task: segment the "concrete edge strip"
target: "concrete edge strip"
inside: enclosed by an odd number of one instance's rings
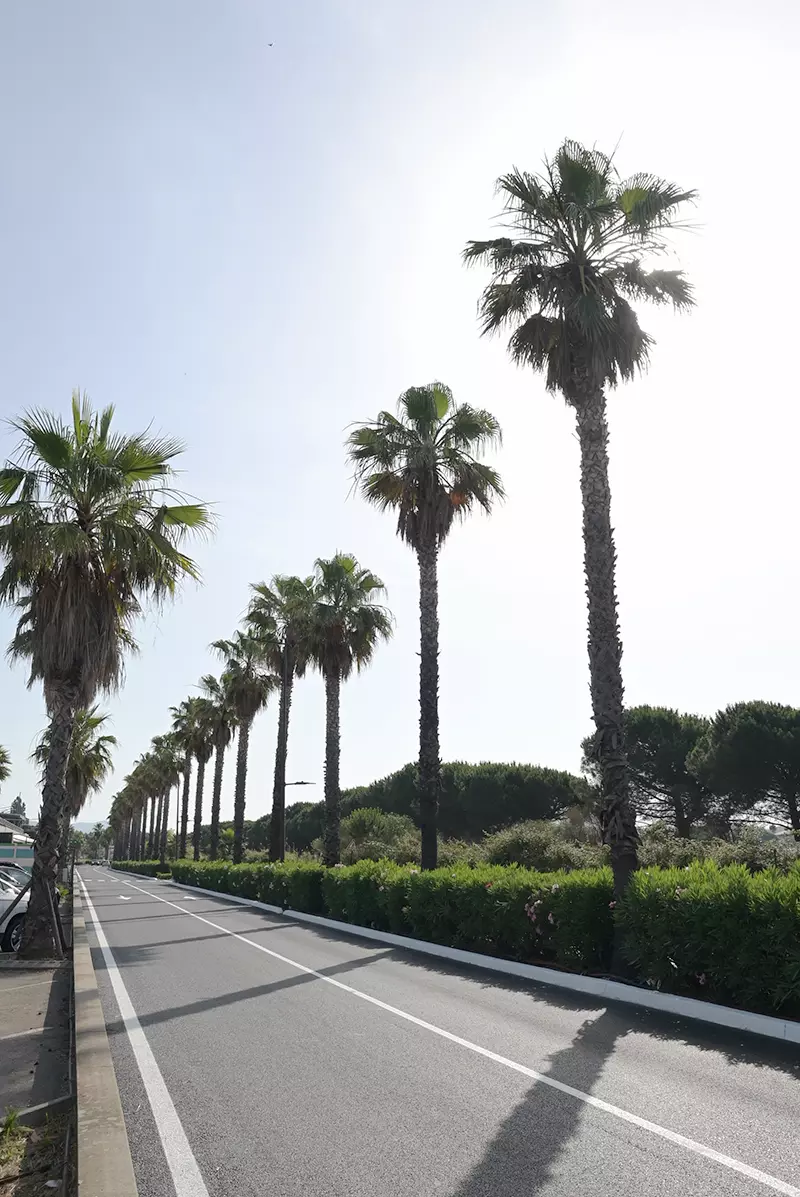
[[[784,1042],[800,1043],[800,1022],[782,1019],[677,995],[585,975],[568,973],[419,940],[268,904],[233,895],[171,881],[161,883],[237,904],[256,908],[359,938],[363,938],[458,963],[524,979],[585,995],[633,1005],[666,1014],[684,1017],[732,1030],[744,1031]],[[139,874],[129,874],[148,881],[155,878]]]
[[[71,1110],[73,1103],[73,1094],[68,1094],[53,1100],[17,1111],[17,1121],[22,1125],[32,1128],[37,1127],[45,1123],[50,1116],[67,1113]]]
[[[82,900],[76,887],[74,891],[73,944],[75,1031],[75,1082],[77,1101],[77,1168],[81,1197],[138,1197],[138,1193],[117,1083],[84,920]]]

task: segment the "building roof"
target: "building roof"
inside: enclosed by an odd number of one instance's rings
[[[27,843],[31,844],[34,842],[33,838],[26,833],[16,824],[4,819],[0,815],[0,832],[11,832],[13,837],[13,842],[20,843]]]

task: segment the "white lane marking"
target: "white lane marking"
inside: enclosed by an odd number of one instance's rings
[[[173,1102],[136,1014],[84,882],[79,875],[82,890],[115,995],[125,1029],[139,1069],[175,1188],[176,1197],[210,1197]]]
[[[794,1186],[678,1133],[656,1124],[521,1064],[465,1039],[300,963],[193,912],[186,911],[175,903],[124,880],[122,883],[164,903],[306,974],[314,977],[436,1035],[595,1108],[758,1182],[785,1197],[800,1197],[800,1189]]]
[[[121,895],[117,895],[120,900],[127,901],[132,900],[130,896]]]

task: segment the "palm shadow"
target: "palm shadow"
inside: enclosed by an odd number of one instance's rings
[[[551,1181],[559,1163],[579,1129],[585,1106],[580,1099],[556,1091],[545,1081],[537,1081],[503,1124],[481,1159],[461,1184],[452,1192],[451,1197],[517,1197],[541,1192]],[[546,1077],[586,1093],[591,1093],[615,1047],[620,1031],[619,1025],[605,1012],[598,1017],[584,1022],[570,1045],[550,1057]]]

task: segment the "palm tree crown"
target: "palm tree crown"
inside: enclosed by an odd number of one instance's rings
[[[308,651],[311,662],[323,673],[334,672],[342,679],[349,677],[353,668],[360,669],[370,662],[380,641],[389,639],[392,633],[392,618],[388,610],[376,601],[385,594],[384,584],[376,575],[361,567],[354,556],[338,552],[333,558],[316,560],[315,600],[308,637]]]
[[[90,793],[99,791],[107,777],[113,770],[113,749],[117,747],[116,737],[111,734],[97,734],[110,717],[107,713],[100,713],[96,705],[88,709],[82,708],[76,712],[64,781],[69,801],[69,813],[74,818],[79,814]],[[31,757],[44,769],[50,753],[50,727],[42,735]]]
[[[32,681],[43,680],[49,702],[54,687],[67,686],[77,706],[88,706],[99,690],[113,691],[121,679],[124,650],[134,648],[130,627],[145,598],[162,599],[172,594],[182,577],[197,577],[196,565],[179,547],[187,531],[207,531],[211,522],[206,506],[188,502],[171,488],[175,473],[172,461],[183,450],[180,441],[143,434],[130,436],[112,432],[113,406],[95,414],[86,398],[75,392],[72,399],[72,422],[68,424],[47,411],[34,411],[11,423],[22,436],[16,457],[0,471],[0,551],[5,563],[0,578],[0,600],[21,601],[22,613],[12,652],[30,659]]]
[[[255,715],[266,706],[270,696],[279,685],[279,678],[273,673],[264,668],[266,655],[263,643],[257,635],[236,631],[231,638],[214,641],[211,647],[224,662],[223,681],[229,695],[229,700],[238,720],[252,721]]]
[[[6,781],[10,775],[11,771],[11,758],[7,749],[0,745],[0,782]]]
[[[560,389],[571,404],[581,400],[575,373],[585,374],[593,387],[612,386],[646,364],[652,339],[642,330],[630,301],[648,300],[685,309],[693,303],[691,287],[681,271],[648,269],[644,261],[665,250],[665,232],[676,224],[678,210],[697,195],[649,174],[640,173],[620,181],[611,157],[566,140],[540,176],[516,169],[498,179],[497,188],[504,200],[507,224],[514,236],[467,243],[465,261],[488,264],[495,275],[481,298],[480,315],[484,334],[512,327],[509,350],[514,360],[545,372],[548,389]]]
[[[500,425],[491,413],[455,403],[450,389],[439,381],[407,390],[398,400],[397,415],[382,410],[375,421],[355,427],[347,441],[348,455],[355,468],[356,480],[365,499],[382,509],[397,509],[399,536],[417,550],[426,543],[442,544],[456,519],[464,519],[476,505],[488,511],[495,499],[503,496],[503,487],[496,470],[477,459],[483,448],[501,441]]]

